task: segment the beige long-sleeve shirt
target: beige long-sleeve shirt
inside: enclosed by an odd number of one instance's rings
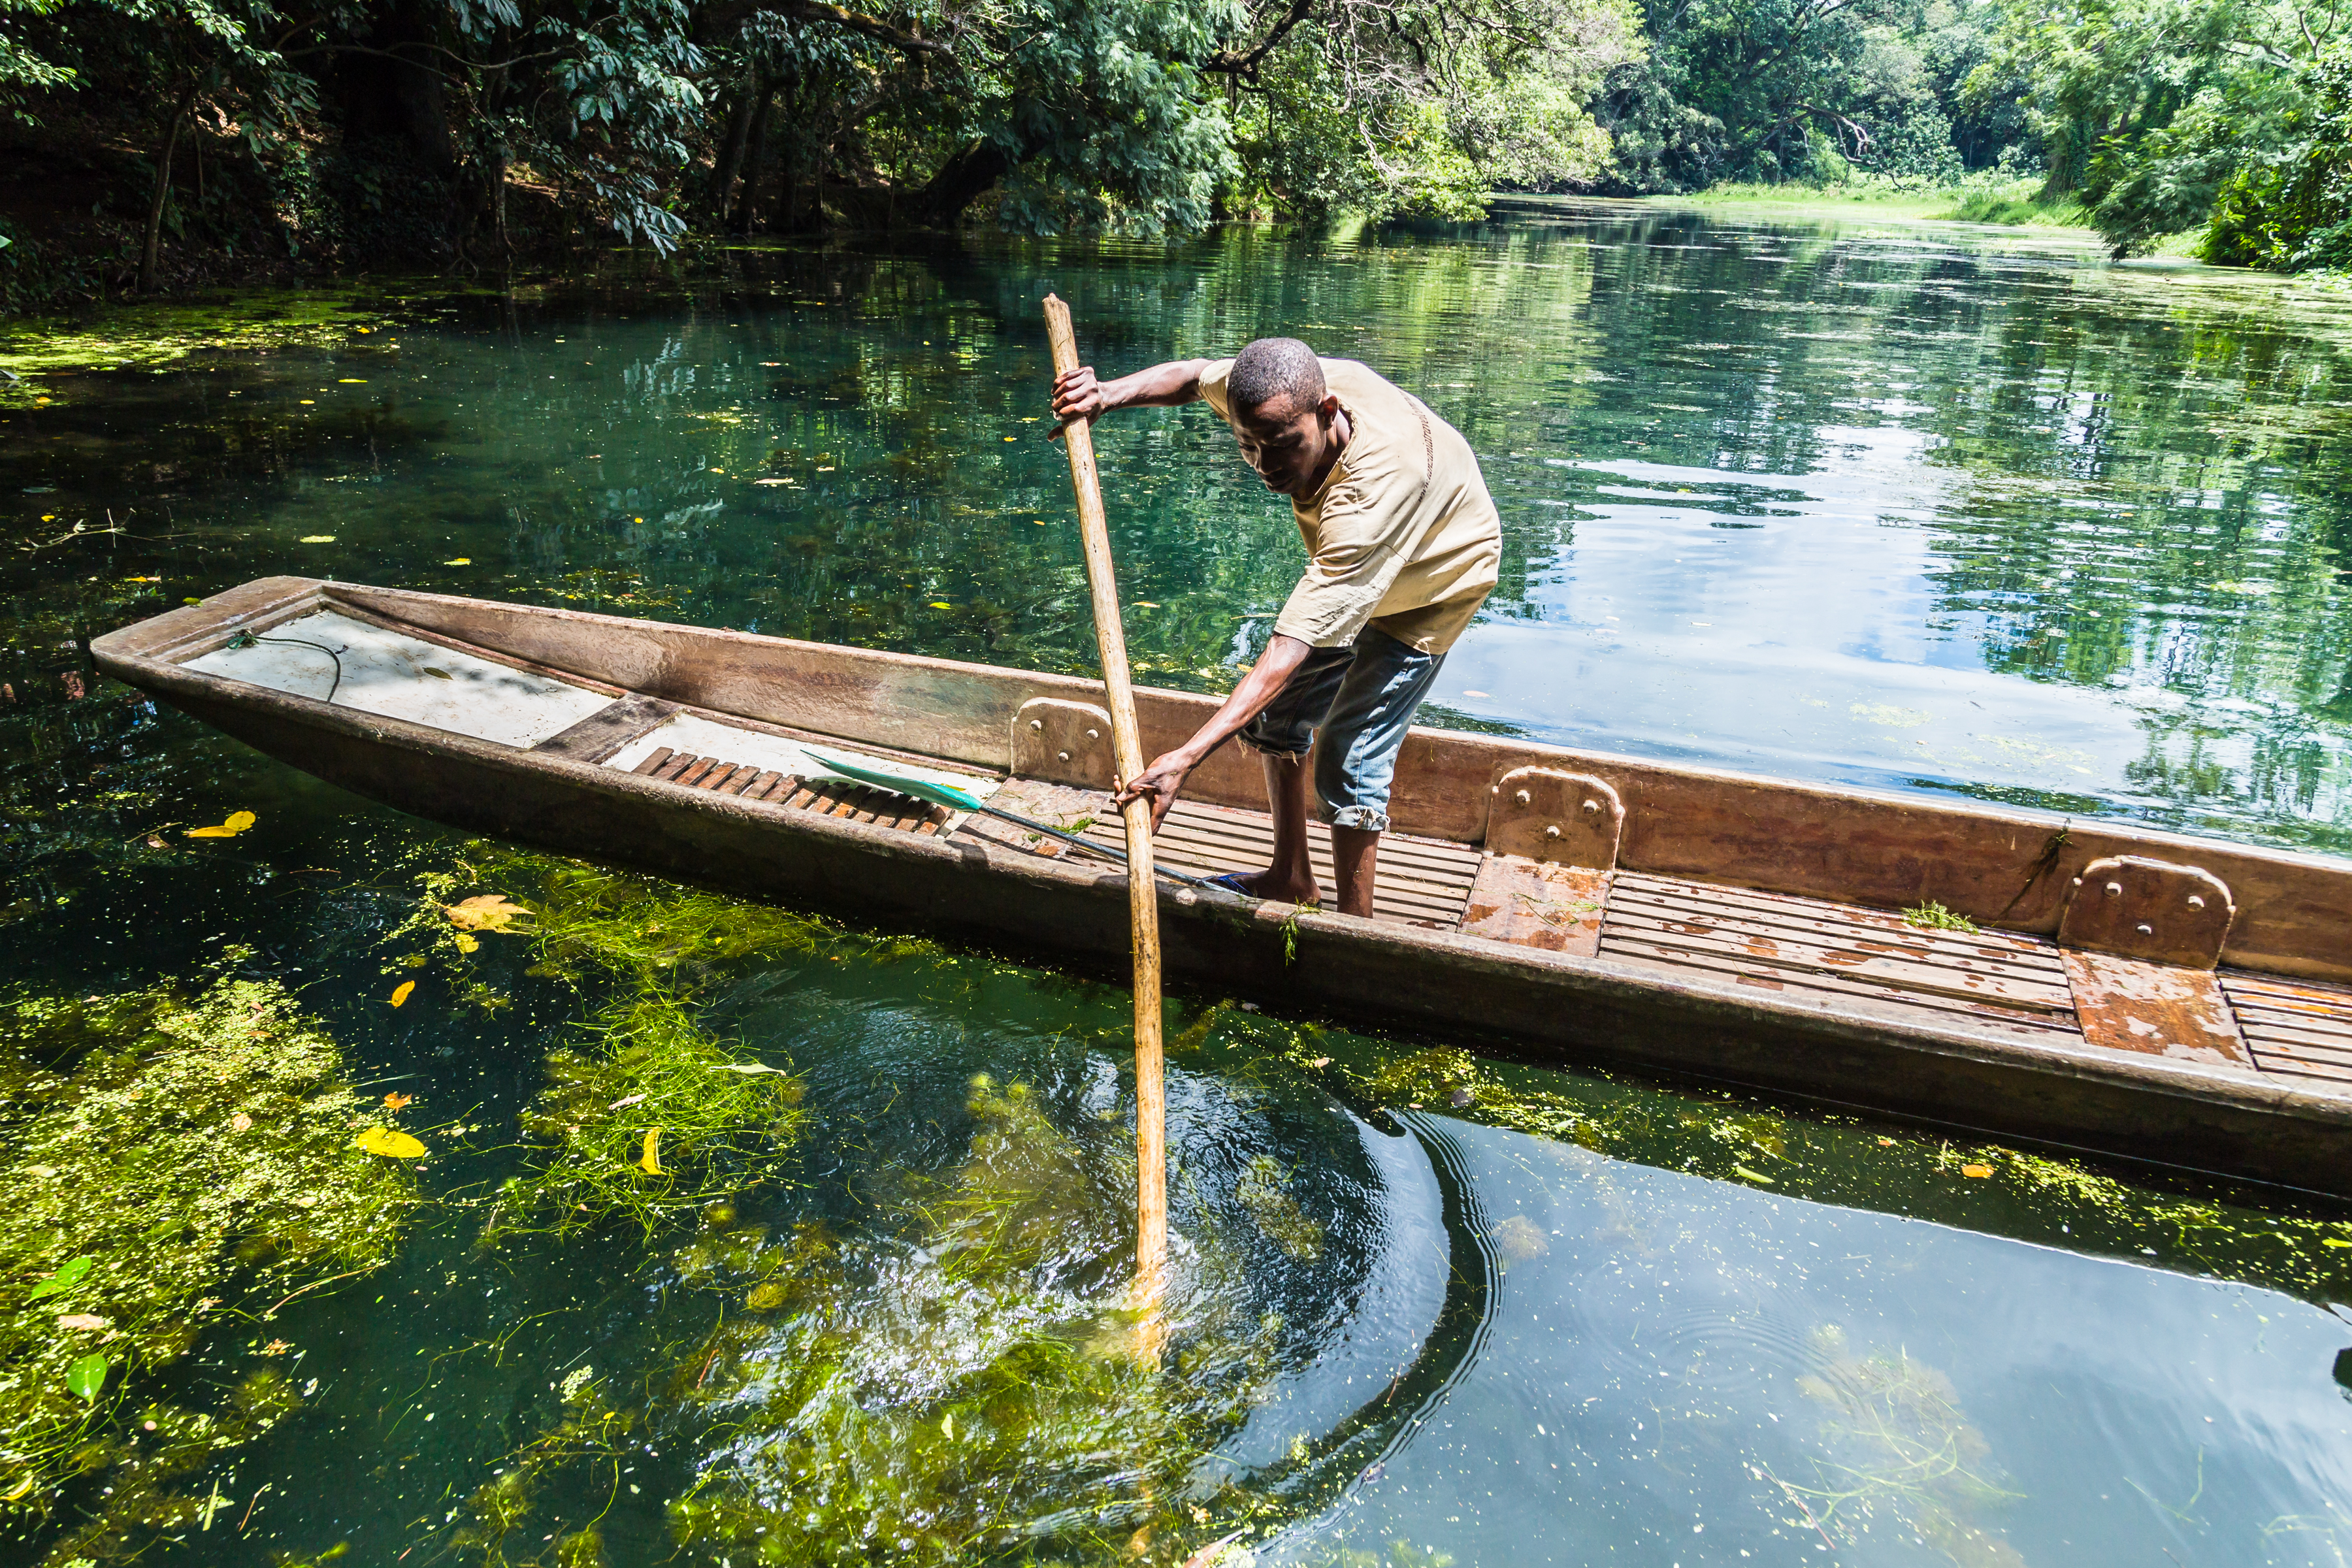
[[[1444,653],[1461,634],[1498,579],[1499,518],[1465,438],[1420,402],[1357,361],[1321,359],[1328,387],[1347,413],[1352,434],[1324,483],[1312,496],[1294,499],[1294,515],[1309,556],[1307,568],[1276,619],[1275,630],[1318,647],[1346,646],[1368,625],[1423,652]],[[1212,363],[1199,378],[1200,394],[1220,416],[1232,420],[1226,385],[1233,360]]]

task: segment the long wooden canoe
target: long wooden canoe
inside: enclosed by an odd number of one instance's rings
[[[1368,921],[1170,883],[1161,895],[1167,963],[1202,986],[1402,1030],[1502,1042],[1538,1060],[1654,1068],[2008,1137],[2352,1197],[2352,863],[2024,812],[1802,784],[1419,728],[1401,756],[1376,917]],[[1113,844],[1109,731],[1096,682],[978,665],[344,583],[275,576],[106,635],[92,648],[103,669],[318,777],[430,819],[712,886],[952,931],[1108,970],[1127,952],[1123,872],[1107,861],[1001,822],[848,784],[822,756],[936,775],[1014,812]],[[1262,865],[1271,837],[1255,763],[1228,748],[1199,770],[1158,847],[1163,861],[1199,873]],[[1148,753],[1180,742],[1214,706],[1206,697],[1146,689],[1137,695]],[[1979,930],[1915,925],[1902,911],[1937,903]]]

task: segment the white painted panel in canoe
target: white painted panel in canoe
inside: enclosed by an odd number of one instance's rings
[[[272,627],[263,640],[244,647],[223,647],[187,662],[187,668],[320,700],[334,688],[333,704],[521,749],[535,745],[609,705],[611,697],[367,624],[330,611],[320,611]],[[335,687],[335,662],[319,648],[333,649],[341,665],[341,681]]]

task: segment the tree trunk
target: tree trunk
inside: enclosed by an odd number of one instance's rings
[[[777,89],[764,83],[751,120],[735,230],[749,237],[757,222],[761,181],[766,162],[770,122]]]
[[[762,85],[757,67],[748,67],[729,120],[724,148],[716,174],[713,207],[716,226],[724,230],[731,209],[733,189],[742,163],[754,110],[754,100],[760,97]]]
[[[176,143],[197,91],[197,79],[192,78],[172,112],[157,168],[145,227],[143,247],[136,287],[142,293],[153,291],[160,265],[160,232],[168,197]]]
[[[1019,165],[1020,158],[997,143],[975,141],[950,158],[918,195],[912,205],[915,222],[929,226],[952,226],[972,202]]]

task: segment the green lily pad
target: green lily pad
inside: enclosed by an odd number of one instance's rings
[[[101,1354],[91,1353],[76,1360],[67,1370],[66,1384],[68,1391],[86,1403],[93,1402],[103,1387],[110,1368],[108,1358]]]
[[[50,1276],[36,1284],[27,1294],[27,1301],[36,1300],[68,1290],[89,1273],[94,1263],[93,1257],[86,1255],[72,1259],[62,1265]]]

